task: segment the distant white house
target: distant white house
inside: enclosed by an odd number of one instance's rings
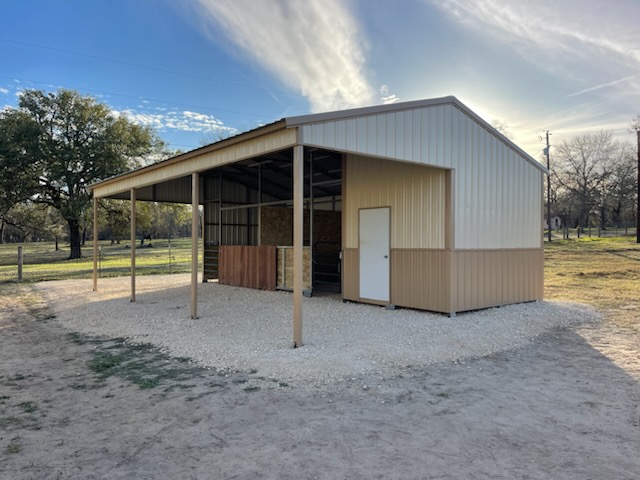
[[[562,221],[561,217],[556,215],[552,215],[551,218],[551,226],[552,230],[560,230],[562,227]],[[545,230],[549,228],[547,218],[546,216],[544,219],[544,228]]]

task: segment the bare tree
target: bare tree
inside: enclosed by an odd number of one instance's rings
[[[607,199],[611,185],[615,177],[615,172],[624,159],[624,145],[614,140],[609,132],[603,131],[595,133],[582,135],[563,142],[556,146],[555,160],[552,172],[559,191],[555,194],[562,203],[562,210],[572,212],[573,222],[577,226],[588,226],[591,214],[598,217],[601,227],[606,225]]]

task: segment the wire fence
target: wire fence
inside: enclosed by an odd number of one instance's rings
[[[636,226],[615,226],[605,228],[593,227],[561,228],[557,230],[552,230],[552,240],[591,238],[634,237],[636,236]],[[544,240],[548,242],[548,230],[545,230],[544,235]]]

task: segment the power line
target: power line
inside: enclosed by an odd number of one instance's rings
[[[152,101],[163,104],[202,109],[211,112],[222,112],[243,115],[248,115],[267,119],[276,120],[272,115],[261,114],[225,109],[216,107],[177,102],[159,99],[152,97],[144,97],[114,92],[77,87],[66,85],[57,85],[50,82],[46,82],[23,78],[15,76],[0,75],[0,78],[11,80],[18,80],[21,82],[28,82],[34,84],[42,85],[55,88],[64,88],[76,90],[94,94],[114,96],[133,99],[137,101]]]
[[[197,79],[231,86],[253,89],[269,93],[273,93],[306,99],[315,100],[324,100],[316,97],[253,85],[245,83],[218,79],[200,75],[177,71],[161,67],[107,57],[94,54],[90,54],[54,47],[13,40],[4,38],[0,38],[0,42],[9,43],[26,47],[51,51],[71,55],[94,59],[149,70],[193,79]],[[337,104],[337,107],[345,106]]]
[[[265,91],[306,98],[302,95],[293,93],[269,89],[262,87],[239,82],[235,82],[182,72],[177,71],[151,65],[147,65],[98,55],[79,52],[53,47],[35,44],[3,38],[0,38],[0,41],[7,43],[66,54],[116,63],[127,66],[140,68],[190,78],[197,79],[234,86],[249,88]]]

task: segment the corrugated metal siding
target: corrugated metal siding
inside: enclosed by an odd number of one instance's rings
[[[456,251],[451,252],[452,258],[452,273],[454,280],[452,284],[454,301],[452,307],[453,311],[462,311],[537,300],[541,300],[543,296],[543,249],[538,249],[514,250],[478,250]]]
[[[452,248],[539,248],[541,229],[542,181],[544,176],[540,170],[466,114],[452,105],[438,105],[423,108],[384,113],[302,126],[303,141],[308,144],[360,154],[383,157],[450,169],[454,169],[455,197],[455,236]]]
[[[133,188],[137,188],[189,175],[194,172],[201,172],[219,166],[231,163],[240,160],[258,156],[270,152],[278,151],[293,146],[296,142],[296,128],[279,130],[278,131],[255,138],[185,160],[149,170],[104,184],[93,187],[93,193],[97,198],[107,197]]]
[[[514,248],[535,248],[540,246],[541,224],[542,188],[543,174],[492,135],[487,134],[486,130],[459,111],[458,132],[459,138],[457,160],[454,164],[455,172],[455,236],[454,247],[459,249]]]
[[[307,125],[301,127],[303,141],[305,144],[325,147],[331,149],[403,160],[449,168],[451,163],[452,123],[454,112],[461,113],[452,105],[438,105],[430,107],[378,114]]]
[[[391,253],[391,303],[395,305],[447,313],[451,311],[450,297],[451,281],[450,256],[451,252],[442,250],[394,249]]]
[[[208,178],[204,181],[206,186],[205,211],[205,242],[218,242],[222,245],[258,245],[258,207],[229,210],[219,210],[222,208],[236,205],[258,203],[258,192],[240,184],[223,179],[221,187],[219,178]],[[218,227],[220,220],[222,225]]]
[[[345,194],[347,198],[345,205],[346,229],[345,248],[358,248],[358,213],[360,208],[391,207],[391,248],[444,248],[445,230],[445,171],[437,169],[358,156],[348,156],[346,163],[347,172]]]
[[[342,269],[343,273],[342,282],[342,288],[343,298],[348,300],[357,301],[359,298],[359,249],[343,249]]]

